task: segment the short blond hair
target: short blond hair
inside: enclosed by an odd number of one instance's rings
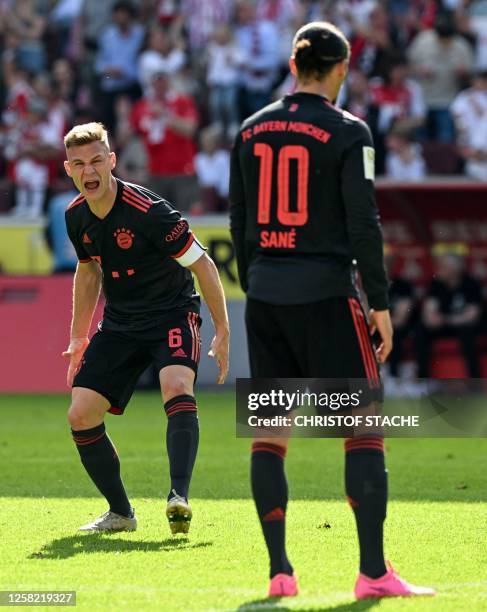
[[[90,122],[90,123],[75,125],[64,137],[64,144],[67,149],[74,146],[78,146],[92,143],[93,142],[99,141],[106,145],[107,149],[110,150],[107,131],[103,124],[98,122]]]

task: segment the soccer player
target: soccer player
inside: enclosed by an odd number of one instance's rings
[[[112,173],[116,164],[116,156],[110,149],[106,130],[99,122],[75,126],[65,137],[66,156],[65,169],[80,193],[66,209],[67,230],[79,260],[74,278],[73,309],[70,343],[65,355],[70,359],[67,377],[68,386],[72,387],[72,400],[68,415],[73,437],[83,465],[101,494],[107,499],[109,510],[93,522],[81,527],[81,531],[134,531],[137,522],[122,481],[118,454],[105,430],[105,413],[122,414],[143,371],[152,363],[157,367],[165,410],[168,419],[166,440],[171,482],[166,511],[172,533],[187,533],[193,513],[188,503],[188,490],[197,452],[199,436],[197,409],[193,388],[200,356],[200,336],[199,297],[195,289],[191,272],[195,274],[214,323],[215,333],[209,354],[216,359],[219,369],[218,383],[223,383],[228,372],[229,328],[224,295],[216,267],[189,228],[187,221],[163,198],[146,188],[119,180]],[[102,284],[106,300],[103,319],[91,340],[87,336]]]
[[[297,80],[297,91],[264,108],[244,121],[233,148],[231,174],[231,226],[242,287],[247,294],[246,321],[252,377],[300,377],[368,379],[371,388],[379,385],[378,361],[384,363],[392,347],[392,330],[388,306],[388,284],[383,261],[383,241],[374,195],[374,149],[367,124],[333,105],[348,70],[350,47],[344,35],[330,23],[318,22],[305,25],[295,35],[290,67]],[[386,515],[387,477],[384,460],[384,445],[382,436],[369,436],[345,440],[345,484],[347,497],[355,515],[360,549],[360,571],[355,588],[356,598],[433,594],[432,590],[407,584],[385,562],[383,552],[383,523]],[[270,558],[270,596],[291,596],[298,593],[297,579],[285,548],[285,519],[288,496],[284,465],[288,439],[271,437],[255,439],[252,449],[251,472],[252,491]],[[374,353],[369,329],[352,278],[352,261],[356,259],[370,307],[369,326],[380,334],[381,344]]]

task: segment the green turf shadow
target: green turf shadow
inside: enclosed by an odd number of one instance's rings
[[[285,607],[287,606],[280,605],[280,598],[265,598],[252,601],[244,604],[240,606],[236,609],[238,612],[242,612],[262,610],[272,610],[278,612],[290,612],[291,608]]]
[[[365,600],[350,602],[343,604],[333,605],[320,608],[323,612],[351,612],[367,610],[380,604],[380,599],[368,599]]]
[[[292,608],[281,604],[283,598],[273,598],[269,597],[254,600],[244,603],[235,610],[238,612],[249,612],[263,610],[271,610],[277,612],[290,612],[295,609],[294,605]],[[369,609],[378,605],[380,601],[375,599],[364,600],[323,607],[319,607],[320,612],[358,612]],[[299,612],[315,612],[318,608],[315,606],[308,608],[300,607],[298,608]],[[299,597],[294,600],[299,605]]]
[[[160,541],[139,541],[122,539],[111,534],[96,534],[77,535],[56,539],[43,546],[37,551],[30,554],[27,559],[64,559],[72,557],[78,554],[96,553],[151,552],[165,552],[201,548],[212,546],[213,542],[208,541],[189,544],[189,538],[170,538]]]

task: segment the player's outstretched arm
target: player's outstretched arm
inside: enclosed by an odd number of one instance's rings
[[[229,365],[229,339],[230,335],[227,311],[224,293],[217,269],[211,258],[205,253],[194,263],[188,267],[196,276],[204,299],[208,306],[215,329],[215,335],[212,341],[209,356],[215,358],[219,368],[218,384],[223,384],[227,376]]]
[[[92,261],[87,263],[78,263],[74,278],[73,289],[73,310],[71,327],[70,342],[67,350],[62,355],[70,359],[67,376],[67,384],[70,388],[73,382],[74,376],[84,352],[89,344],[89,340],[88,336],[93,316],[99,297],[101,286],[102,273],[100,267],[96,262]]]

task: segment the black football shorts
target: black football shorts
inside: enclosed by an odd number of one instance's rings
[[[122,414],[131,397],[138,379],[149,365],[153,364],[159,370],[170,365],[185,365],[197,373],[201,349],[200,329],[201,319],[197,313],[177,313],[162,324],[142,332],[118,332],[102,329],[96,332],[84,354],[72,387],[84,387],[94,390],[106,398],[111,404],[110,412],[114,414]]]
[[[248,298],[246,309],[246,323],[251,374],[253,378],[307,378],[332,379],[336,381],[353,379],[367,381],[368,388],[373,391],[374,399],[382,400],[382,385],[377,361],[365,314],[358,299],[354,297],[333,297],[314,303],[298,305],[275,305]]]

